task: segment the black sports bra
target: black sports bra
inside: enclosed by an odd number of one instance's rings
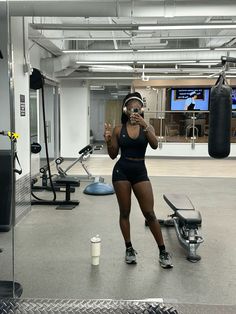
[[[138,137],[134,139],[130,137],[127,131],[126,125],[124,124],[123,123],[121,130],[119,140],[118,142],[121,150],[121,158],[140,158],[140,159],[144,158],[146,150],[148,143],[148,141],[146,137],[142,128],[140,127],[139,135]]]

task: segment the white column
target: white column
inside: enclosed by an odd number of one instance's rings
[[[77,80],[65,80],[61,82],[61,108],[60,112],[61,132],[61,156],[69,158],[76,158],[80,149],[89,144],[90,116],[90,92],[87,84],[81,84],[81,82]]]
[[[4,12],[6,13],[6,4],[3,2],[0,6],[1,15],[0,16],[0,48],[4,59],[0,59],[0,113],[1,111],[0,118],[0,131],[4,130],[8,131],[11,127],[10,118],[10,107],[9,84],[9,73],[8,66],[9,59],[8,52],[9,48],[8,43],[8,22],[6,16]],[[10,140],[6,137],[0,136],[0,145],[1,149],[10,149]]]
[[[24,40],[27,45],[27,34],[23,34],[23,17],[15,17],[11,19],[11,31],[13,54],[13,66],[14,86],[15,128],[16,133],[19,133],[20,136],[17,143],[17,149],[23,172],[22,173],[21,177],[26,174],[30,173],[30,123],[29,100],[29,77],[28,73],[24,73],[23,66],[25,62],[24,55]],[[28,25],[26,25],[25,30],[28,30]]]

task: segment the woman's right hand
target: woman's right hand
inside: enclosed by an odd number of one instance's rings
[[[112,137],[112,128],[110,123],[105,123],[104,126],[105,127],[104,132],[104,138],[106,143],[110,142]]]

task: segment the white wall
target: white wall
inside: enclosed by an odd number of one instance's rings
[[[103,137],[104,132],[105,114],[106,103],[108,99],[112,99],[111,98],[110,94],[104,93],[100,91],[99,92],[93,91],[92,90],[90,100],[91,98],[90,109],[90,116],[91,118],[90,123],[91,123],[90,127],[92,130],[94,134],[94,140],[97,141],[103,141],[104,139],[104,135]]]
[[[61,156],[69,158],[76,158],[78,155],[78,151],[89,143],[90,118],[89,111],[90,95],[88,86],[81,86],[81,82],[77,80],[65,80],[61,82],[61,86],[60,90],[61,98]]]
[[[7,20],[2,15],[0,18],[0,47],[3,55],[3,59],[0,59],[0,108],[1,112],[0,119],[0,131],[5,130],[7,131],[10,130],[10,105],[9,88],[8,65],[8,41]],[[0,145],[1,149],[10,149],[10,143],[7,137],[0,136]],[[2,4],[0,7],[1,10],[5,10]]]
[[[30,133],[29,100],[29,78],[28,74],[25,74],[23,70],[24,61],[23,46],[23,19],[20,17],[15,17],[11,19],[12,36],[13,56],[14,81],[15,111],[15,131],[20,134],[19,139],[17,143],[17,149],[23,172],[21,176],[30,173]],[[25,95],[25,116],[20,116],[20,95]],[[27,33],[27,27],[26,30]]]

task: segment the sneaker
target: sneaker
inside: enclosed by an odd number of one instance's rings
[[[166,268],[171,268],[173,267],[172,260],[170,253],[169,253],[165,251],[161,252],[159,256],[159,260],[161,267]]]
[[[136,264],[136,256],[137,252],[132,248],[134,247],[129,247],[131,248],[127,248],[126,251],[125,258],[125,262],[128,264]]]

